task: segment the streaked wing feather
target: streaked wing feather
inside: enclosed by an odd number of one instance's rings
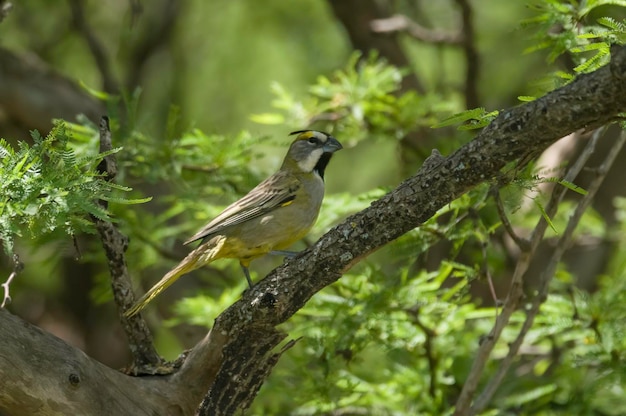
[[[284,171],[279,171],[262,182],[254,188],[246,195],[242,198],[229,206],[221,213],[198,232],[186,241],[184,244],[188,244],[214,234],[217,234],[224,229],[264,215],[279,206],[291,201],[295,198],[295,193],[300,186],[299,181],[292,175]]]

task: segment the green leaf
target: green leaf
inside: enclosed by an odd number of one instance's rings
[[[546,385],[540,386],[535,388],[521,393],[509,395],[505,400],[506,406],[521,406],[530,403],[539,399],[545,396],[550,395],[557,391],[558,387],[556,384],[551,383]]]
[[[91,88],[84,83],[83,81],[79,81],[79,85],[87,92],[94,97],[103,101],[112,101],[117,99],[117,97],[109,94],[103,91],[101,91]]]
[[[151,197],[132,199],[128,199],[124,198],[109,196],[105,196],[100,199],[102,199],[106,201],[120,204],[129,205],[141,204],[146,203],[152,201],[153,198]]]
[[[486,110],[483,108],[476,108],[474,109],[468,110],[458,113],[446,118],[438,123],[432,126],[434,128],[439,128],[443,127],[457,124],[465,122],[469,120],[476,120],[482,118],[486,114]]]
[[[607,6],[611,5],[615,6],[626,7],[626,0],[596,0],[598,1],[593,1],[581,2],[586,5],[580,9],[578,13],[579,17],[581,18],[589,14],[592,10],[601,6]]]
[[[583,195],[587,195],[587,191],[571,182],[564,180],[560,179],[562,180],[558,180],[558,183],[567,188],[579,194]]]
[[[533,200],[535,204],[539,209],[543,218],[548,224],[553,231],[557,234],[558,234],[558,232],[554,225],[552,221],[545,210],[544,206],[539,202],[537,198],[534,198]]]

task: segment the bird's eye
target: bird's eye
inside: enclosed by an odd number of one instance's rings
[[[312,137],[308,139],[308,142],[312,144],[319,144],[319,139],[315,137]]]

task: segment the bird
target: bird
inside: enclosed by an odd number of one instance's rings
[[[324,194],[324,173],[332,155],[343,147],[339,141],[327,132],[314,130],[300,130],[289,133],[297,136],[290,146],[279,170],[260,183],[247,194],[227,207],[216,217],[186,241],[185,245],[198,241],[201,243],[124,313],[126,317],[131,317],[139,312],[159,294],[183,275],[219,259],[226,258],[238,259],[249,286],[253,286],[249,271],[251,261],[269,253],[287,255],[294,254],[285,250],[306,235],[317,220]]]

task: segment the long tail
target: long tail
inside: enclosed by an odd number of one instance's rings
[[[131,317],[139,312],[158,295],[182,276],[207,264],[220,257],[220,252],[225,240],[225,237],[220,236],[202,244],[186,256],[175,268],[170,271],[132,306],[124,314],[127,318]]]

